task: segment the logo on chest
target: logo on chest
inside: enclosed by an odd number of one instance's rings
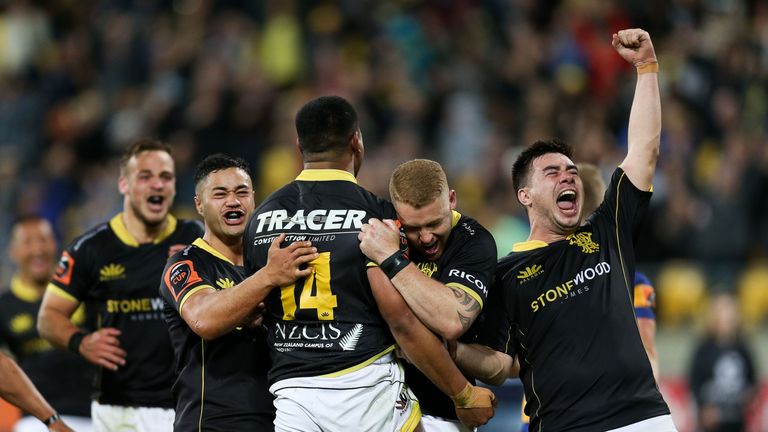
[[[438,268],[437,264],[433,262],[424,262],[420,263],[416,263],[416,265],[422,273],[426,275],[427,277],[431,278],[433,274],[437,272]]]
[[[216,285],[222,289],[230,288],[234,286],[235,286],[235,282],[229,278],[218,278],[220,279],[216,280]]]
[[[120,264],[110,263],[101,268],[99,272],[99,281],[103,282],[108,281],[123,279],[126,277],[125,272],[125,267]]]
[[[591,239],[592,233],[586,232],[579,232],[570,235],[565,238],[569,241],[569,245],[574,245],[581,248],[582,253],[591,254],[599,251],[600,247],[598,243],[595,242]]]

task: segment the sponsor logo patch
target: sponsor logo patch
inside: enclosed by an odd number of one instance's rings
[[[178,301],[182,293],[193,285],[202,281],[202,280],[194,269],[194,264],[189,260],[184,260],[174,264],[167,269],[164,277],[164,281],[175,301]]]
[[[70,254],[66,251],[64,251],[58,263],[56,271],[53,277],[54,280],[64,285],[69,285],[71,281],[72,273],[75,261]]]

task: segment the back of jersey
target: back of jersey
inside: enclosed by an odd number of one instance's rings
[[[266,265],[268,250],[273,240],[282,233],[286,234],[285,246],[295,241],[311,241],[320,256],[310,263],[313,273],[291,285],[274,289],[267,299],[268,317],[268,339],[273,359],[270,382],[276,382],[286,378],[315,376],[338,373],[361,364],[391,349],[394,342],[387,326],[379,312],[368,282],[366,272],[367,259],[359,249],[358,235],[361,225],[373,217],[394,219],[396,215],[392,206],[356,184],[354,177],[345,171],[331,170],[304,170],[296,180],[274,193],[254,212],[244,236],[244,257],[247,274],[252,274]]]

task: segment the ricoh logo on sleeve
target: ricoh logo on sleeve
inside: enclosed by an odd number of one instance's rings
[[[454,269],[450,269],[448,276],[451,277],[457,277],[463,279],[467,281],[483,292],[484,295],[487,295],[487,288],[483,282],[473,275],[460,270]]]
[[[305,210],[299,210],[290,216],[286,210],[280,209],[257,214],[256,219],[258,223],[256,233],[268,231],[296,229],[304,231],[316,231],[360,229],[366,217],[366,212],[362,210],[338,209],[317,209],[309,211],[305,215]]]

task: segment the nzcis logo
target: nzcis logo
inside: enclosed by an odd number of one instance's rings
[[[184,260],[171,265],[166,271],[164,275],[164,281],[170,292],[176,301],[178,301],[181,294],[191,286],[203,281],[194,269],[194,264],[188,260]]]

